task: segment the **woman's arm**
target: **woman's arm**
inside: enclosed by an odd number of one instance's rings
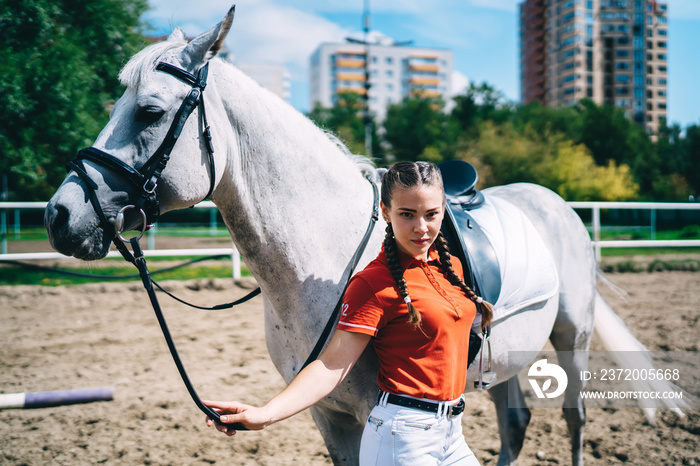
[[[222,413],[221,422],[228,423],[240,422],[250,430],[259,430],[269,425],[287,418],[313,405],[326,396],[343,381],[370,341],[371,336],[358,333],[336,330],[328,346],[317,360],[308,365],[286,388],[263,407],[255,407],[235,402],[223,402],[205,401],[204,403]],[[216,422],[216,429],[232,436],[236,431]],[[207,425],[210,426],[215,423],[207,417]]]

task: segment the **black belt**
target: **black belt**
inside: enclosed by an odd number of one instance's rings
[[[398,395],[392,394],[388,394],[386,401],[389,403],[404,407],[416,409],[433,413],[437,413],[441,403],[427,400],[419,400]],[[449,407],[447,415],[448,418],[452,418],[462,414],[465,408],[465,404],[464,399],[460,399],[459,402]],[[381,391],[378,397],[382,397]]]

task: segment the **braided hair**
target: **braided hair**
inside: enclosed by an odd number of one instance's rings
[[[393,194],[395,188],[408,189],[423,185],[436,186],[443,190],[442,176],[436,166],[428,162],[398,162],[389,169],[382,177],[381,199],[385,206],[390,207]],[[408,308],[409,318],[408,322],[415,328],[420,328],[422,318],[420,313],[411,302],[407,284],[399,258],[397,245],[391,223],[387,222],[385,241],[383,242],[389,268],[399,293],[404,300]],[[482,329],[490,323],[493,315],[492,305],[486,302],[473,291],[453,269],[447,241],[440,232],[434,243],[434,245],[439,255],[440,268],[445,274],[450,283],[460,288],[468,298],[481,308],[482,318]],[[447,204],[443,193],[443,208]]]

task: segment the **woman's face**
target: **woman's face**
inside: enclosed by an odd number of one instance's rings
[[[429,185],[421,185],[410,189],[395,188],[392,194],[391,207],[381,204],[384,218],[391,223],[396,241],[399,249],[417,259],[427,259],[429,249],[439,233],[444,215],[443,192],[440,187]]]

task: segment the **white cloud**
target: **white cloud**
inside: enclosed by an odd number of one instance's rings
[[[308,61],[311,54],[320,43],[325,42],[341,41],[352,32],[334,23],[314,14],[270,0],[238,0],[236,14],[232,28],[226,40],[226,45],[239,61],[283,64],[287,66],[294,79],[308,79]],[[151,13],[147,16],[161,25],[181,26],[189,36],[194,36],[206,30],[221,20],[231,5],[230,0],[210,0],[198,3],[198,8],[193,9],[185,2],[172,3],[168,0],[151,0]]]

